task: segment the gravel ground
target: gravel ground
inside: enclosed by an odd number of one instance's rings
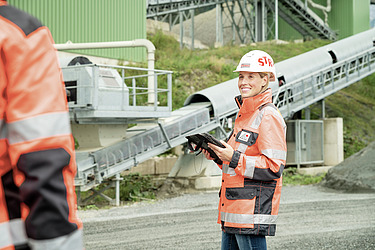
[[[177,197],[163,200],[148,202],[142,202],[127,206],[98,210],[79,211],[79,215],[84,223],[85,244],[87,250],[94,249],[220,249],[221,237],[220,225],[216,224],[218,196],[216,191],[193,194],[187,194]],[[375,193],[345,193],[316,186],[295,186],[293,187],[283,187],[276,237],[267,237],[268,249],[375,249]]]

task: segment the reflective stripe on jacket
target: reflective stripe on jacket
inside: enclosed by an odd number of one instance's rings
[[[218,223],[222,223],[224,230],[229,233],[233,233],[263,235],[274,235],[276,228],[276,221],[278,213],[282,180],[282,172],[286,163],[286,125],[283,118],[278,110],[271,102],[272,98],[272,94],[270,88],[264,92],[254,97],[246,98],[242,101],[238,97],[236,99],[240,108],[235,123],[233,132],[228,140],[228,144],[232,146],[235,151],[232,158],[231,162],[223,162],[222,169],[222,184],[219,208],[219,214]]]
[[[12,235],[12,227],[24,227],[29,243],[31,238],[34,249],[40,249],[39,245],[45,249],[64,249],[62,243],[72,249],[82,249],[82,237],[76,236],[81,234],[82,223],[76,216],[76,198],[74,184],[76,169],[74,146],[74,141],[71,133],[66,96],[56,52],[53,46],[53,40],[49,30],[35,18],[24,12],[7,5],[5,1],[0,0],[0,163],[0,203],[0,248],[8,246],[10,241],[14,245],[27,243],[25,238],[18,229],[18,236]],[[1,235],[8,227],[9,232]],[[3,235],[11,235],[11,239],[7,236]]]

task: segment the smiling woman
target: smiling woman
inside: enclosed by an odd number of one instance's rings
[[[238,85],[242,98],[251,97],[255,96],[263,91],[268,88],[268,74],[260,73],[255,73],[251,72],[241,71],[239,74],[239,78]]]
[[[234,128],[227,142],[222,141],[224,148],[218,147],[212,144],[208,144],[222,162],[219,166],[222,170],[222,183],[220,199],[218,223],[222,224],[222,249],[229,249],[233,247],[237,249],[267,249],[265,236],[271,236],[275,235],[282,181],[282,174],[286,160],[286,125],[279,111],[272,103],[272,90],[268,87],[269,81],[275,81],[275,70],[273,60],[265,51],[254,50],[244,55],[235,71],[239,73],[238,87],[241,95],[235,98],[240,109],[236,118]],[[210,160],[214,160],[207,151],[203,150],[204,156]]]

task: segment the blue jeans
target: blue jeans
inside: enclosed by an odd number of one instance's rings
[[[267,249],[266,240],[265,236],[250,235],[240,234],[231,234],[223,232],[222,233],[222,239],[221,250],[265,250]]]

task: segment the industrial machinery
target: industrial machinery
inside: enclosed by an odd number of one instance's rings
[[[227,126],[230,119],[236,116],[238,109],[233,99],[238,94],[237,79],[233,79],[197,92],[187,98],[183,107],[163,117],[154,117],[153,123],[139,123],[135,126],[126,128],[126,134],[117,141],[108,145],[88,150],[76,150],[78,172],[76,178],[76,185],[82,191],[90,189],[105,181],[115,177],[118,181],[119,173],[132,167],[175,146],[186,143],[185,135],[207,132],[216,129],[218,137],[224,138],[228,131]],[[375,50],[373,46],[375,38],[375,28],[356,35],[289,59],[275,64],[277,73],[278,81],[271,84],[274,95],[274,102],[279,108],[284,118],[288,119],[295,113],[349,85],[375,72]],[[118,90],[124,96],[133,93],[135,83],[131,88],[126,81],[127,76],[132,78],[131,83],[137,82],[137,76],[117,75],[114,70],[109,70],[102,74],[98,73],[105,66],[90,64],[66,66],[81,72],[74,77],[70,77],[70,69],[63,69],[65,81],[78,82],[72,85],[77,87],[76,98],[71,101],[72,113],[72,123],[78,116],[78,122],[83,121],[90,124],[103,123],[108,119],[109,123],[113,122],[117,119],[124,119],[130,122],[144,114],[134,103],[123,101],[121,109],[122,113],[114,107],[115,111],[101,110],[97,104],[109,107],[113,105],[114,100],[103,100],[112,96],[118,97]],[[91,86],[85,89],[98,94],[90,103],[90,94],[79,94],[79,87]],[[171,71],[155,71],[155,75],[166,74],[163,79],[168,81],[170,87]],[[86,110],[89,114],[100,116],[78,115],[79,109]],[[109,88],[105,79],[111,74],[110,85],[117,85],[113,88]],[[117,117],[111,116],[102,116],[106,112],[114,112]],[[113,66],[116,70],[130,70],[130,68]],[[133,107],[133,119],[126,112],[131,112]],[[90,75],[94,76],[87,82],[83,79],[89,79]],[[108,91],[113,91],[111,95],[106,95]],[[99,102],[98,97],[105,98]]]

